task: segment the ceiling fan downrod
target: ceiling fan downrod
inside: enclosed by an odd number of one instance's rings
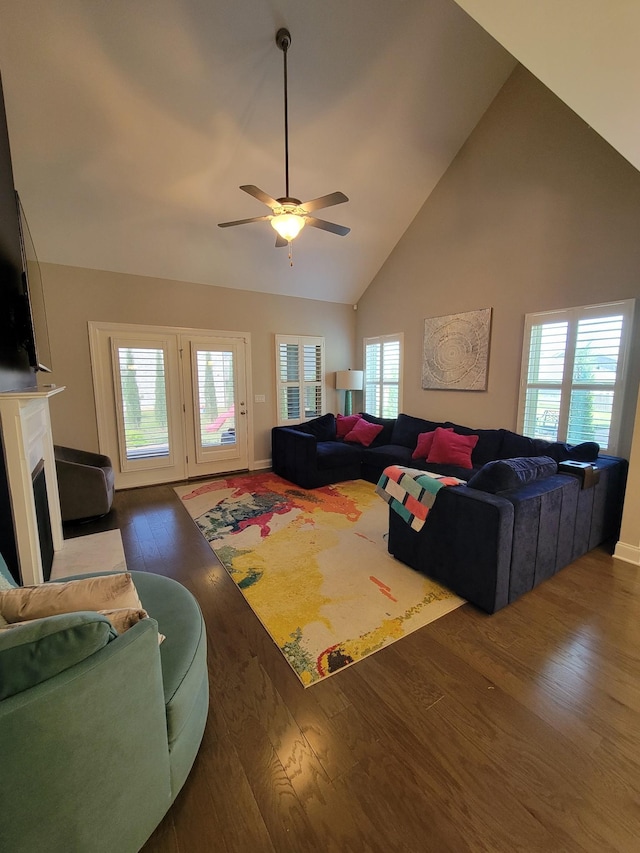
[[[286,198],[290,198],[289,175],[289,155],[288,132],[288,87],[287,64],[287,51],[291,44],[291,36],[289,31],[285,28],[280,28],[276,35],[276,43],[279,49],[283,52],[284,66],[284,112],[285,144],[285,194]]]

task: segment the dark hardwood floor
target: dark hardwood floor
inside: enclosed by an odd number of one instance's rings
[[[439,853],[538,851],[629,851],[640,851],[640,583],[638,570],[598,548],[505,610],[489,617],[468,604],[350,668],[305,691],[168,486],[119,492],[109,518],[67,530],[70,536],[121,527],[128,568],[166,574],[184,583],[197,596],[207,623],[210,684],[210,713],[203,743],[190,776],[169,813],[144,848],[144,853],[276,853],[397,851]]]

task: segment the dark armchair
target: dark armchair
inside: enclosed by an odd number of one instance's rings
[[[104,515],[111,509],[114,493],[114,475],[111,459],[104,455],[57,445],[54,447],[62,518],[63,522]]]

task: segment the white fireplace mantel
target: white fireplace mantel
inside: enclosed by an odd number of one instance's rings
[[[44,463],[48,504],[54,552],[63,548],[63,533],[49,407],[49,398],[64,390],[64,386],[12,392],[0,392],[0,419],[18,557],[23,585],[40,584],[44,581],[32,479],[32,473],[42,459]]]

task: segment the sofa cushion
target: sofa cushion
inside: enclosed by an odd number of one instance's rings
[[[365,447],[369,447],[377,436],[382,432],[383,428],[382,424],[376,424],[368,422],[363,419],[359,419],[356,423],[353,428],[345,437],[345,442],[351,442],[359,444]]]
[[[65,613],[93,610],[125,608],[140,609],[142,606],[130,573],[122,572],[113,574],[96,576],[62,582],[55,582],[0,591],[0,612],[8,622],[17,622]]]
[[[445,426],[453,428],[454,432],[463,435],[478,435],[478,441],[472,452],[472,461],[474,466],[481,466],[490,461],[501,458],[501,452],[504,433],[504,429],[475,429],[460,425],[450,422],[446,422]]]
[[[379,424],[383,426],[383,430],[375,439],[371,446],[376,447],[386,445],[391,443],[392,433],[396,422],[396,418],[383,418],[368,414],[369,413],[361,413],[362,418],[369,423]]]
[[[437,427],[427,462],[455,465],[468,469],[473,468],[471,454],[478,441],[478,435],[461,435],[454,432],[450,432],[445,428]]]
[[[344,438],[353,428],[357,422],[357,421],[361,419],[361,415],[357,414],[345,416],[337,413],[336,420],[336,432],[338,438]]]
[[[417,444],[419,434],[432,431],[439,427],[444,425],[440,422],[434,422],[427,420],[400,413],[397,418],[390,438],[389,443],[408,447],[413,451]]]
[[[333,440],[337,437],[335,417],[331,412],[317,418],[299,424],[296,428],[301,431],[313,435],[319,441],[328,441]]]
[[[76,612],[57,615],[14,624],[0,631],[0,700],[19,693],[55,676],[92,655],[118,635],[106,617],[94,612]]]
[[[379,468],[379,474],[390,465],[398,465],[411,467],[415,467],[411,457],[411,450],[403,446],[389,444],[381,447],[370,447],[362,451],[362,460],[365,465],[375,466]]]
[[[509,459],[491,461],[487,463],[469,479],[467,485],[472,488],[494,494],[503,491],[515,488],[551,476],[557,472],[557,463],[549,456],[535,456],[533,457],[517,457]]]
[[[584,462],[594,462],[598,457],[600,447],[598,443],[594,442],[585,442],[574,446],[561,442],[549,443],[544,449],[540,448],[539,452],[552,458],[558,463],[569,460]]]
[[[428,432],[419,434],[416,446],[411,456],[412,460],[420,459],[424,459],[426,460],[430,453],[435,435],[435,430]],[[452,427],[443,428],[450,432],[454,431]]]
[[[316,450],[316,462],[318,470],[326,470],[339,468],[359,462],[362,449],[362,445],[346,443],[342,441],[331,441],[329,442],[318,442]]]
[[[520,457],[532,457],[540,454],[534,439],[516,433],[505,429],[503,432],[503,438],[500,453],[500,459],[506,459]]]

